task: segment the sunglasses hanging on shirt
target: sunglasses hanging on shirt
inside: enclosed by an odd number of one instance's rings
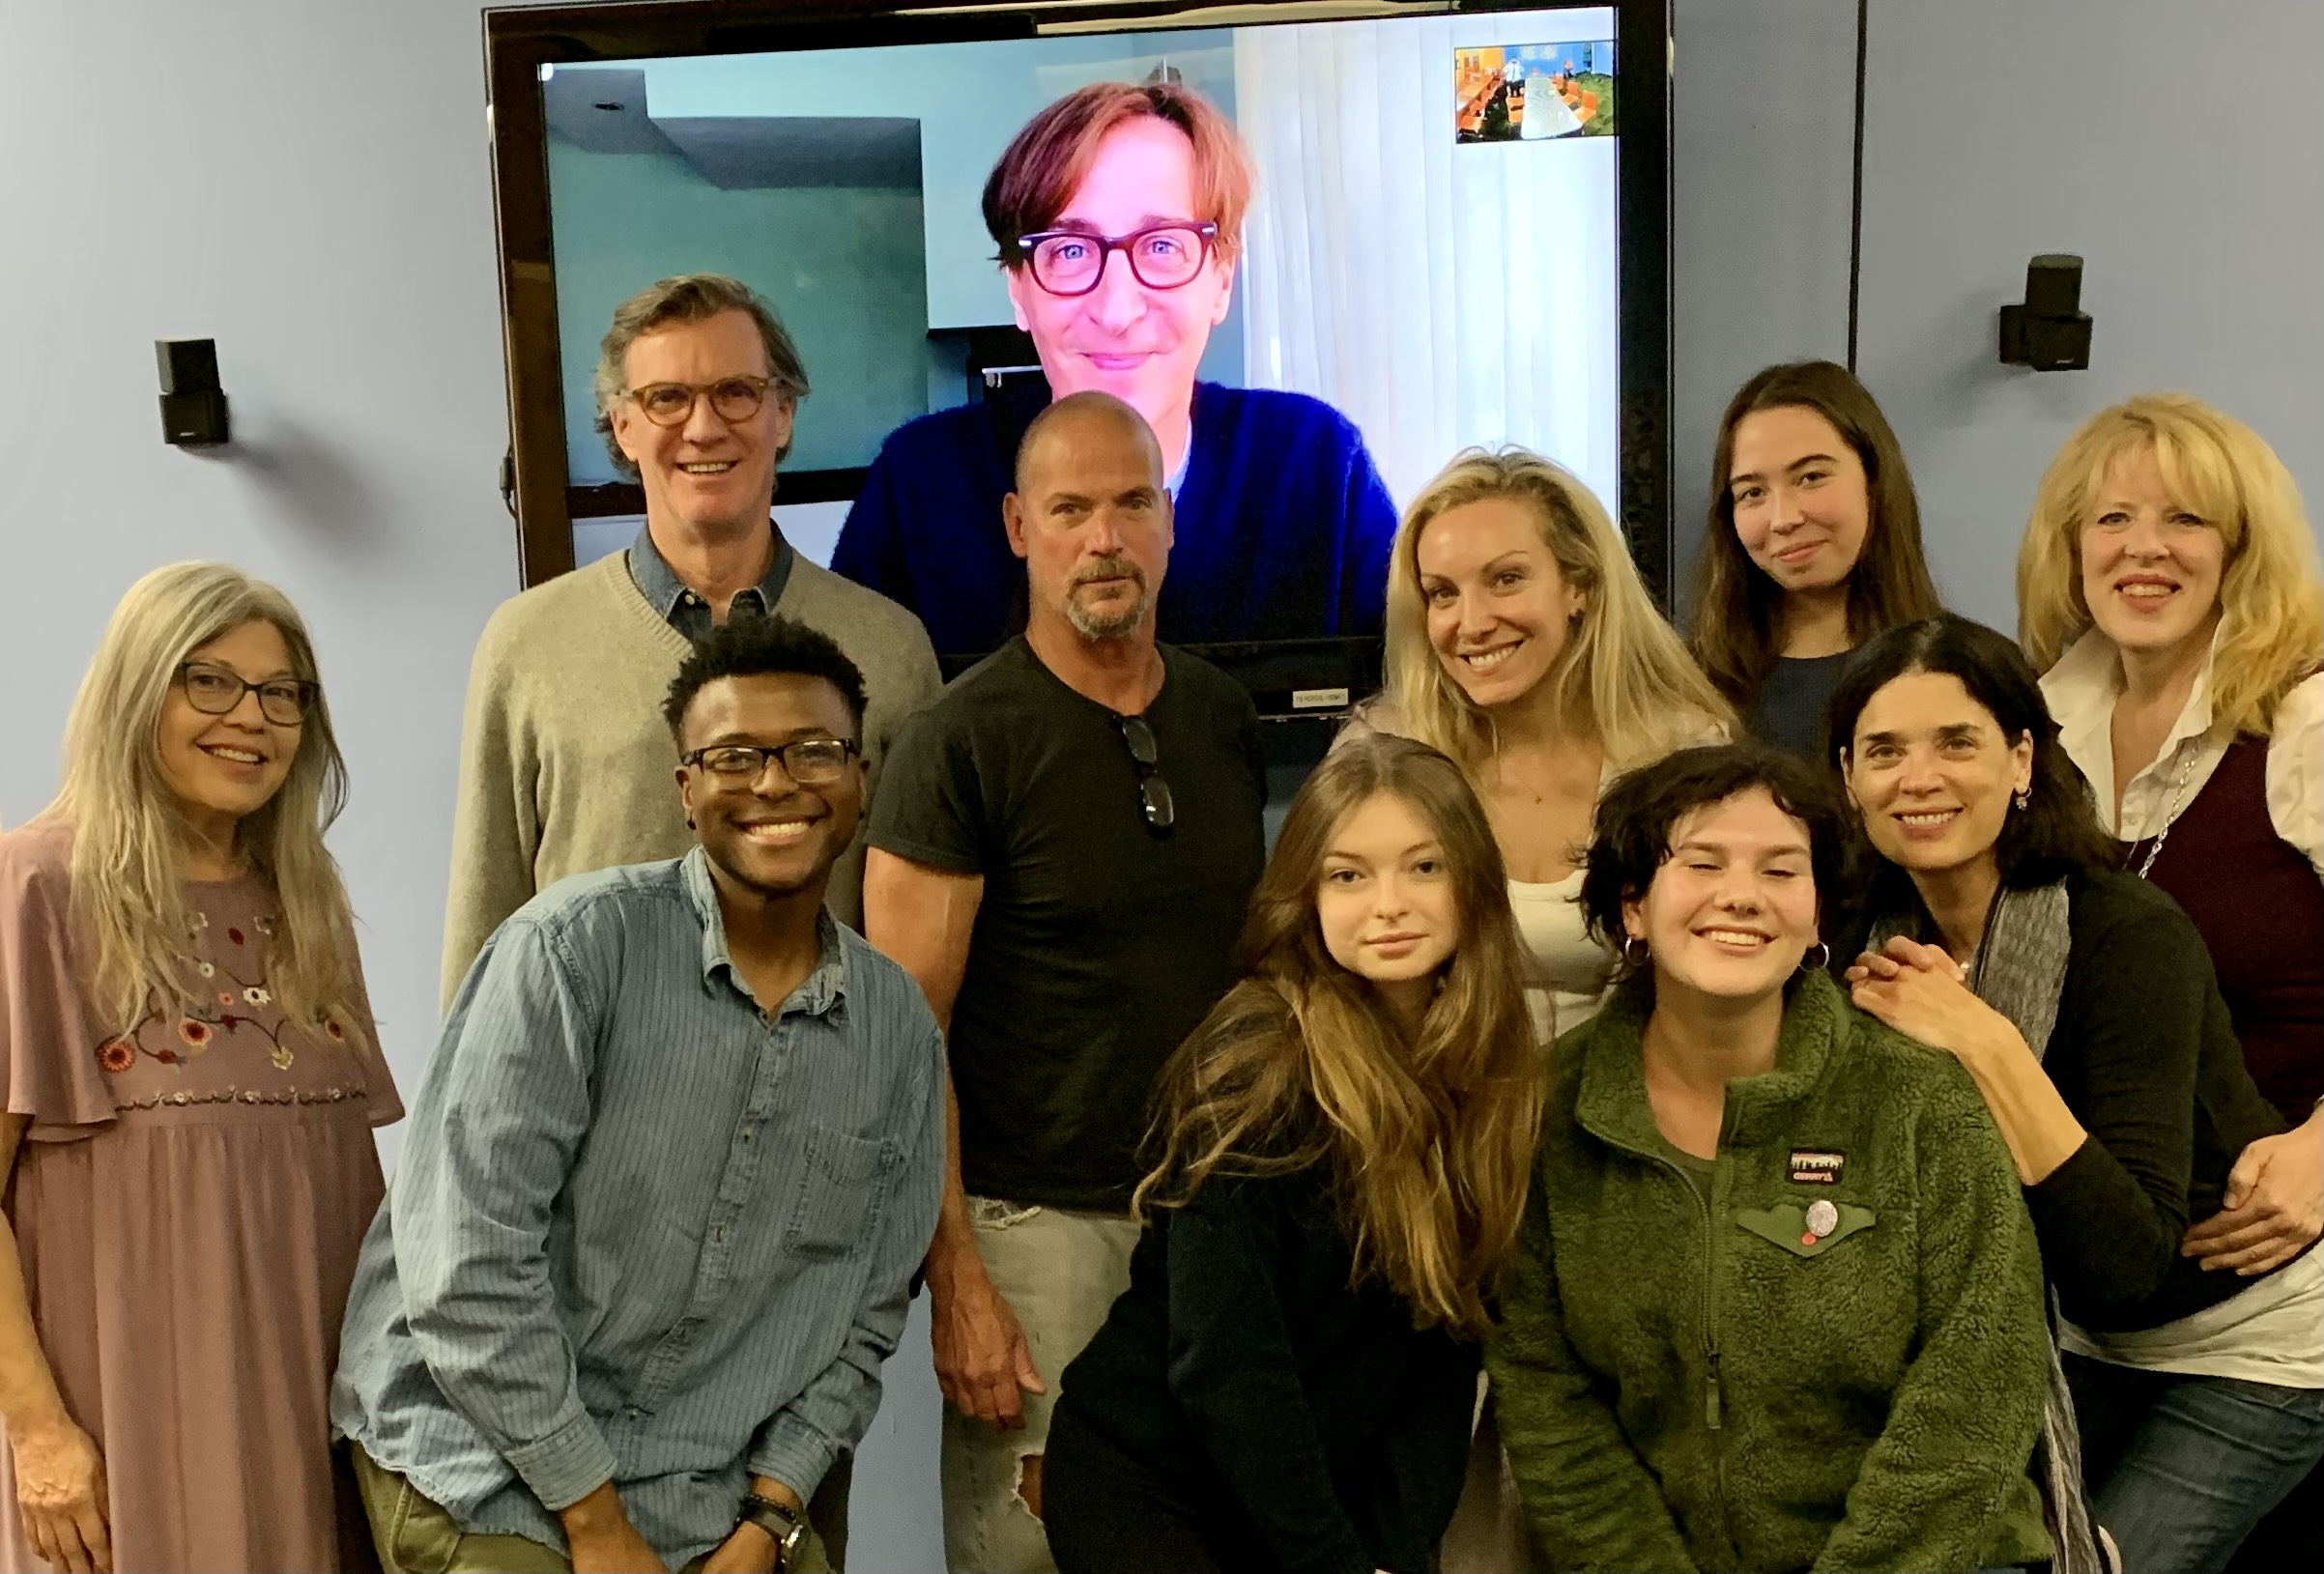
[[[1175,820],[1174,801],[1167,782],[1159,774],[1159,751],[1155,734],[1143,716],[1117,715],[1113,716],[1116,729],[1122,734],[1138,772],[1141,815],[1148,829],[1157,836],[1168,834]]]

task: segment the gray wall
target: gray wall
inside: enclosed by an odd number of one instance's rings
[[[487,613],[517,584],[512,530],[492,487],[505,432],[475,0],[213,0],[198,8],[78,0],[9,11],[10,92],[0,96],[0,297],[12,304],[12,374],[0,382],[0,513],[15,568],[0,641],[15,709],[0,762],[0,818],[22,820],[54,790],[54,749],[74,682],[120,590],[144,568],[191,556],[229,558],[282,583],[313,621],[356,781],[355,800],[334,840],[357,902],[385,1041],[401,1084],[414,1086],[430,1046],[460,702],[470,649]],[[2037,469],[2069,424],[2098,403],[2147,385],[2185,385],[2244,414],[2324,494],[2324,329],[2315,282],[2324,245],[2312,85],[2324,72],[2324,14],[2293,0],[2231,0],[2195,14],[2153,0],[1880,0],[1875,7],[1863,367],[1915,457],[1940,579],[1965,610],[2008,621],[2008,558]],[[1767,359],[1844,349],[1852,8],[1844,0],[1678,0],[1677,404],[1680,496],[1702,495],[1712,422],[1732,387]],[[907,1344],[858,1481],[858,1565],[883,1573],[935,1567],[932,1391],[921,1345]],[[2009,373],[1992,363],[1993,310],[2017,295],[2026,255],[2083,250],[2099,348],[2089,374]],[[243,443],[234,455],[197,458],[158,443],[151,339],[215,335]]]
[[[2014,628],[2014,555],[2040,471],[2075,425],[2100,406],[2144,389],[2179,387],[2220,403],[2268,438],[2303,484],[2313,527],[2324,517],[2324,142],[2314,93],[2324,73],[2324,8],[2291,0],[2230,0],[2195,10],[2169,0],[1874,0],[1870,8],[1859,371],[1897,427],[1919,488],[1931,566],[1952,606],[2005,629]],[[1675,0],[1675,479],[1681,561],[1699,543],[1716,419],[1736,386],[1765,362],[1845,353],[1854,7],[1851,0]],[[2090,371],[2035,374],[1995,361],[1995,312],[2022,297],[2025,260],[2047,250],[2085,256],[2083,306],[2096,320]]]
[[[0,758],[0,818],[18,824],[54,791],[57,743],[75,684],[115,602],[136,575],[168,561],[206,557],[237,562],[283,586],[310,620],[353,779],[353,800],[332,841],[351,885],[384,1043],[401,1086],[414,1086],[432,1042],[460,709],[470,653],[485,616],[517,584],[513,528],[494,490],[506,430],[475,1],[215,0],[197,6],[75,0],[8,8],[0,130],[0,299],[9,302],[9,372],[0,379],[0,518],[13,568],[0,642],[13,710]],[[181,452],[160,443],[154,338],[215,337],[238,443],[222,455]]]
[[[1950,604],[1971,616],[2014,630],[2014,557],[2038,478],[2060,444],[2095,408],[2139,391],[2178,387],[2214,401],[2249,422],[2273,444],[2303,485],[2312,527],[2324,521],[2324,8],[2304,0],[2242,0],[2192,8],[2173,0],[2106,0],[2102,5],[2001,0],[1876,0],[1871,15],[1861,371],[1891,415],[1916,474],[1932,565]],[[2027,257],[2051,250],[2085,256],[2082,306],[2095,320],[2090,371],[2036,374],[1995,361],[1995,309],[2022,297]]]

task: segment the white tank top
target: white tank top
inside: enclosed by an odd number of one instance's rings
[[[1536,1030],[1545,1040],[1564,1033],[1595,1015],[1607,995],[1618,958],[1587,935],[1578,901],[1584,873],[1578,869],[1557,882],[1508,882],[1508,892],[1519,934],[1545,974],[1549,987],[1546,998],[1535,1001]]]

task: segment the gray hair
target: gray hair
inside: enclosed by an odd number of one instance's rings
[[[158,745],[158,723],[182,663],[195,650],[247,622],[271,622],[283,637],[297,677],[319,681],[312,641],[299,614],[282,591],[226,564],[187,561],[154,570],[133,585],[118,605],[83,678],[66,727],[64,785],[48,809],[73,825],[72,901],[94,959],[94,990],[106,1033],[131,1033],[150,1007],[190,1004],[194,996],[181,960],[192,920],[184,896],[184,860],[188,841],[183,812],[163,771]],[[286,1016],[304,1024],[334,1023],[351,1039],[368,1032],[347,895],[323,836],[345,801],[347,776],[326,700],[317,690],[281,788],[238,826],[238,844],[272,882],[283,922],[270,948],[269,983]]]
[[[797,348],[772,306],[741,280],[716,273],[696,273],[664,278],[618,304],[601,345],[593,381],[596,413],[593,424],[618,472],[635,479],[639,469],[620,448],[612,429],[612,413],[627,392],[624,366],[627,350],[642,334],[672,324],[701,322],[731,310],[743,311],[754,320],[766,351],[770,394],[792,407],[812,391]],[[788,453],[788,444],[775,454],[778,462]]]

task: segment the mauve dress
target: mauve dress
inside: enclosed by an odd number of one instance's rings
[[[358,982],[357,1019],[308,1026],[286,1021],[267,989],[267,943],[276,921],[270,883],[258,877],[186,887],[196,920],[186,961],[203,991],[191,1009],[158,1008],[127,1036],[103,1030],[86,994],[84,951],[69,926],[71,826],[51,816],[0,836],[0,1088],[8,1112],[32,1116],[8,1199],[36,1329],[70,1413],[104,1454],[114,1566],[122,1570],[332,1570],[369,1556],[367,1531],[333,1465],[326,1400],[359,1243],[384,1194],[371,1127],[402,1116]],[[0,1447],[0,1566],[46,1569],[23,1539],[10,1448]]]

